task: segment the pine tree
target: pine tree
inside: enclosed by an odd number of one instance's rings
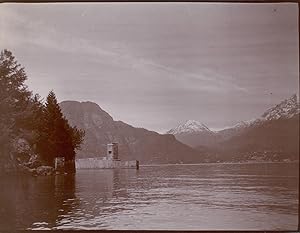
[[[0,164],[6,163],[7,165],[9,162],[14,160],[13,154],[11,153],[13,150],[13,146],[12,144],[13,140],[17,138],[21,130],[20,123],[24,117],[24,113],[25,113],[31,100],[32,94],[24,83],[27,78],[26,74],[23,67],[17,62],[11,52],[7,50],[3,50],[0,54],[0,146]]]
[[[3,50],[0,54],[0,171],[8,165],[15,168],[16,160],[16,153],[14,143],[21,139],[25,139],[30,145],[32,150],[41,156],[46,163],[53,166],[54,158],[58,156],[64,157],[66,162],[75,159],[75,150],[80,148],[84,135],[84,131],[80,130],[75,127],[71,127],[63,115],[57,101],[55,94],[52,90],[48,96],[45,104],[43,104],[38,95],[33,96],[25,84],[27,77],[24,68],[15,59],[11,52],[7,50]],[[69,169],[75,170],[74,166]]]
[[[37,138],[37,151],[48,164],[53,166],[54,158],[57,157],[64,157],[66,162],[69,161],[74,160],[75,156],[75,149],[80,148],[80,144],[82,143],[84,135],[84,131],[79,130],[75,127],[71,127],[66,119],[62,113],[54,92],[51,90],[47,97],[45,105],[43,112],[42,120],[39,128],[39,132]]]

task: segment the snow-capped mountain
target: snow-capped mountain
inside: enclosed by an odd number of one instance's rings
[[[189,120],[182,124],[168,131],[167,134],[171,134],[175,135],[176,139],[192,147],[205,146],[212,146],[223,141],[229,140],[230,138],[239,136],[257,127],[261,127],[272,120],[287,119],[291,119],[295,117],[293,116],[299,115],[299,103],[297,100],[297,95],[295,94],[289,98],[285,100],[273,107],[264,112],[261,116],[250,120],[245,121],[241,121],[234,125],[215,132],[211,131],[208,127],[201,123],[193,120]]]
[[[261,120],[276,120],[281,118],[285,118],[287,119],[291,118],[296,115],[299,114],[299,103],[297,100],[297,95],[295,94],[289,98],[283,101],[277,105],[269,109],[261,115]]]
[[[222,140],[214,147],[221,152],[227,154],[227,159],[230,158],[234,160],[254,160],[285,161],[294,161],[299,160],[299,103],[296,95],[294,95],[264,112],[260,117],[254,120],[248,121],[249,125],[245,124],[239,124],[228,129],[218,132],[218,134]],[[236,153],[236,158],[232,157]],[[241,126],[245,128],[237,128]]]
[[[167,134],[174,134],[172,135],[185,134],[195,133],[204,132],[208,132],[213,133],[207,126],[202,123],[199,122],[194,120],[189,120],[185,122],[172,129],[167,132]]]
[[[236,124],[235,125],[224,128],[218,131],[216,131],[216,135],[218,136],[218,141],[222,141],[226,140],[243,132],[249,128],[253,125],[254,125],[261,121],[257,119],[250,119],[252,120],[245,121],[241,121]]]
[[[167,134],[173,134],[177,140],[183,143],[192,147],[195,147],[200,145],[207,146],[212,144],[215,143],[215,132],[212,131],[205,125],[204,124],[194,120],[189,120],[172,129],[167,132]]]
[[[243,129],[253,124],[253,122],[254,122],[258,119],[254,119],[246,121],[241,121],[235,124],[236,125],[228,126],[226,127],[221,129],[221,130],[216,131],[216,133],[222,131],[229,129]]]
[[[228,130],[241,130],[250,127],[250,126],[259,125],[265,122],[265,121],[283,119],[287,119],[291,118],[300,113],[299,108],[299,103],[297,100],[297,95],[295,94],[290,97],[290,98],[286,99],[280,103],[264,112],[260,117],[256,118],[246,121],[241,121],[236,124],[232,126],[230,126],[218,131],[219,132],[225,131]]]

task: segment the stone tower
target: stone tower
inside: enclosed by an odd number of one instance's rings
[[[107,144],[107,159],[112,160],[119,160],[118,155],[118,143],[110,143],[112,144]]]

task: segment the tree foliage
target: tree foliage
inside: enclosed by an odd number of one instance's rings
[[[54,92],[51,90],[47,97],[42,116],[42,121],[39,128],[37,140],[37,149],[44,159],[49,162],[53,161],[54,157],[64,157],[66,161],[74,159],[75,155],[75,149],[80,148],[80,144],[82,143],[84,135],[84,131],[80,130],[75,127],[71,127],[66,119],[62,113]]]
[[[11,152],[13,150],[12,145],[13,140],[19,135],[21,129],[20,125],[23,119],[26,114],[32,98],[32,94],[24,83],[27,78],[26,74],[23,67],[17,62],[11,52],[7,50],[3,50],[0,54],[0,146],[0,159],[3,163],[3,160],[13,160]]]
[[[54,92],[50,91],[45,103],[42,102],[39,95],[34,95],[28,89],[25,83],[27,76],[24,69],[16,60],[10,51],[4,49],[0,54],[0,166],[3,162],[7,163],[14,160],[13,156],[14,148],[13,142],[21,138],[25,138],[35,152],[39,154],[47,164],[52,164],[54,157],[60,156],[65,157],[65,160],[72,160],[75,156],[75,150],[80,148],[85,132],[75,127],[71,127],[66,119],[63,115],[59,106]]]

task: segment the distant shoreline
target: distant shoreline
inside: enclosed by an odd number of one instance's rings
[[[245,164],[299,164],[299,161],[280,162],[271,162],[264,161],[260,162],[229,162],[211,163],[198,163],[180,164],[140,164],[140,167],[144,167],[161,166],[180,166],[185,165],[183,166],[189,165],[187,166],[200,165],[221,165],[236,164],[240,164],[238,165]]]

